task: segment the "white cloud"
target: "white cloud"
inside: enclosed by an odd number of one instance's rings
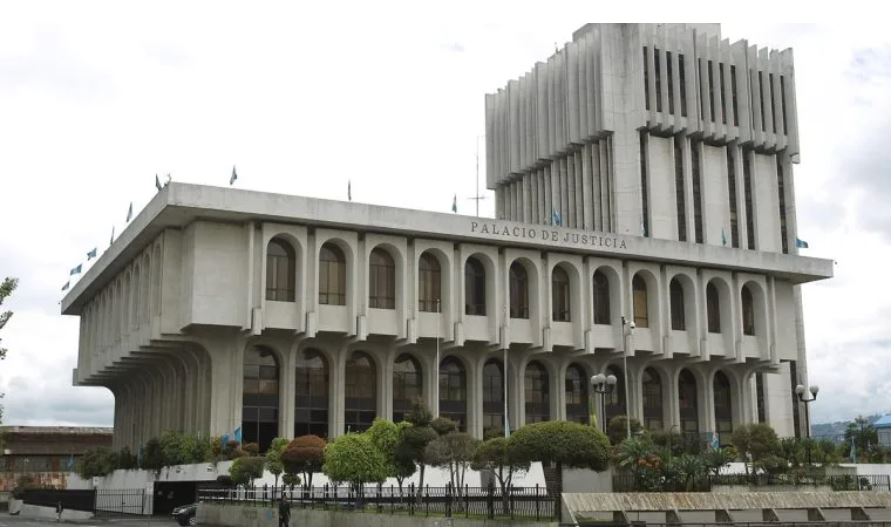
[[[4,390],[7,422],[111,424],[112,394],[102,389],[70,387],[71,369],[76,364],[77,319],[59,316],[57,302],[68,271],[95,245],[103,249],[114,224],[120,234],[129,201],[139,210],[154,193],[154,175],[171,172],[176,180],[223,185],[236,163],[242,188],[342,199],[350,178],[355,201],[446,211],[457,193],[461,213],[474,213],[474,187],[476,138],[484,131],[483,97],[552,53],[555,42],[562,45],[595,7],[587,2],[529,23],[506,21],[497,7],[424,13],[416,6],[353,5],[350,20],[339,5],[322,14],[303,5],[153,4],[141,6],[28,3],[0,15],[0,160],[5,228],[0,234],[0,274],[20,277],[21,286],[8,305],[18,312],[2,335],[11,353],[0,366],[0,390]],[[890,405],[890,236],[877,229],[890,223],[890,154],[881,149],[890,142],[890,70],[878,66],[891,57],[879,27],[763,25],[740,22],[723,26],[724,34],[759,44],[795,48],[803,163],[796,170],[800,236],[811,243],[810,254],[838,259],[836,279],[804,287],[810,374],[824,389],[814,408],[814,419],[844,418]],[[493,215],[492,194],[487,192],[481,215]],[[860,163],[860,176],[847,171]]]

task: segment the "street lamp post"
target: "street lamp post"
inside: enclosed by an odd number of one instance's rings
[[[808,443],[807,448],[807,454],[808,468],[813,465],[811,458],[811,444],[809,420],[809,403],[815,401],[818,395],[819,387],[815,385],[809,386],[809,387],[802,384],[798,384],[795,389],[796,395],[800,402],[804,403],[807,422],[807,439]]]
[[[612,392],[617,382],[617,377],[614,375],[609,375],[607,376],[602,373],[597,374],[592,376],[590,380],[594,392],[600,396],[601,422],[603,433],[607,431],[605,400],[605,395]]]

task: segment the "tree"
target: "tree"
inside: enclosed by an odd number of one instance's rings
[[[384,456],[389,477],[395,477],[401,490],[405,479],[415,473],[416,467],[413,460],[407,460],[398,455],[397,450],[401,431],[410,426],[409,422],[403,421],[396,423],[377,417],[366,433],[374,444]]]
[[[457,431],[457,425],[455,421],[449,418],[442,417],[438,417],[431,422],[431,426],[439,436],[441,436]]]
[[[869,455],[878,444],[878,437],[877,432],[868,419],[858,416],[854,421],[849,423],[845,431],[845,442],[850,453],[851,441],[856,448],[858,456],[862,461],[867,461]]]
[[[510,452],[517,453],[520,458],[532,461],[553,462],[560,466],[591,469],[595,471],[604,471],[608,465],[608,456],[609,440],[602,432],[590,426],[568,421],[549,421],[525,425],[510,436],[509,443]]]
[[[141,464],[140,465],[143,469],[152,470],[158,475],[164,466],[164,457],[160,440],[156,436],[147,441],[143,448]]]
[[[246,455],[254,457],[254,456],[258,456],[260,452],[258,444],[253,442],[242,444],[242,450]]]
[[[702,455],[706,468],[715,476],[719,475],[721,470],[733,461],[736,456],[736,450],[731,447],[721,447],[723,448],[713,449],[713,448],[705,450]]]
[[[76,465],[76,471],[81,478],[86,479],[108,475],[116,469],[118,460],[117,454],[107,448],[95,448],[84,453]]]
[[[509,515],[509,495],[512,487],[513,475],[518,472],[527,471],[530,466],[530,461],[521,456],[512,455],[509,451],[509,440],[503,437],[492,437],[478,445],[473,456],[471,465],[473,469],[480,471],[489,471],[496,479],[500,486],[503,500],[504,514]]]
[[[432,419],[431,414],[423,404],[416,402],[404,419],[411,425],[404,428],[400,433],[396,450],[397,460],[404,464],[412,462],[419,468],[420,474],[417,495],[421,498],[424,483],[425,465],[424,455],[425,449],[429,442],[437,438],[437,432],[431,427]]]
[[[0,283],[0,305],[2,305],[5,299],[14,291],[18,284],[18,279],[14,278],[6,277],[2,283]],[[8,310],[0,313],[0,330],[2,330],[13,314],[13,312]],[[0,361],[5,360],[7,349],[0,345]],[[0,404],[0,424],[2,424],[3,412],[3,408]],[[4,393],[0,393],[0,400],[4,397]]]
[[[479,442],[466,433],[449,432],[428,443],[424,452],[424,460],[426,464],[438,467],[447,466],[453,488],[460,489],[464,483],[465,473],[471,462]]]
[[[253,487],[255,479],[259,478],[263,475],[264,467],[264,458],[255,456],[245,456],[236,459],[230,467],[229,474],[234,484],[245,486],[246,488]]]
[[[265,468],[274,475],[274,489],[278,486],[279,475],[283,473],[284,467],[281,458],[282,452],[289,443],[289,439],[277,437],[271,443],[271,445],[265,456]]]
[[[758,423],[737,426],[731,436],[731,440],[741,458],[745,461],[746,469],[746,475],[749,459],[752,464],[752,472],[754,472],[754,466],[771,456],[779,456],[782,450],[777,436],[773,428],[766,424]]]
[[[616,445],[627,439],[627,417],[622,415],[614,417],[610,420],[606,429],[606,433],[612,445]],[[631,435],[636,435],[642,432],[643,429],[641,424],[637,419],[630,418],[630,429]]]
[[[292,440],[281,453],[281,459],[284,471],[291,474],[303,474],[303,484],[308,490],[312,485],[312,479],[313,473],[321,470],[323,464],[326,441],[318,436],[314,435],[304,435]]]
[[[334,482],[347,482],[358,492],[364,483],[382,483],[387,477],[387,469],[384,457],[372,442],[370,437],[363,433],[349,433],[338,437],[326,446],[324,454],[323,472]]]

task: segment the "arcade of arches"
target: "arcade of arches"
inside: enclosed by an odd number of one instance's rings
[[[431,360],[417,353],[397,351],[389,365],[371,352],[359,348],[346,354],[341,369],[323,349],[307,347],[294,358],[294,380],[285,378],[278,352],[261,345],[246,349],[243,366],[242,437],[245,442],[257,442],[263,451],[275,437],[286,433],[280,429],[286,407],[294,413],[291,436],[313,434],[326,438],[345,432],[361,432],[370,426],[377,415],[401,421],[417,401],[431,405],[431,384],[437,379],[437,413],[455,421],[460,429],[481,437],[485,434],[500,434],[504,431],[506,386],[508,382],[510,430],[523,424],[562,418],[584,424],[592,422],[592,405],[597,404],[597,421],[602,406],[591,390],[590,378],[596,371],[582,357],[565,364],[561,380],[556,378],[556,366],[546,360],[527,359],[523,371],[511,363],[507,375],[501,355],[483,355],[477,364],[465,355],[443,354],[435,377],[430,376]],[[662,369],[653,364],[628,368],[636,378],[631,385],[620,361],[607,364],[598,370],[617,376],[617,385],[605,398],[606,419],[625,414],[630,400],[631,414],[649,430],[676,429],[684,433],[709,439],[711,431],[716,431],[722,443],[727,443],[735,422],[741,418],[736,405],[739,376],[718,370],[708,380],[687,366],[677,371],[675,386],[669,381],[670,365]],[[337,402],[332,396],[334,391],[343,390],[343,400]],[[700,404],[708,395],[712,399],[709,409]],[[290,394],[295,403],[285,403],[286,394]],[[389,367],[390,377],[382,374]]]

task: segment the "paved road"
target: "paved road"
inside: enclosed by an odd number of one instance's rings
[[[147,519],[93,519],[81,521],[68,521],[58,522],[51,520],[13,516],[4,513],[0,513],[0,527],[48,527],[52,526],[77,527],[83,526],[116,527],[144,527],[148,526],[157,527],[178,526],[174,520],[168,517],[151,517]]]

